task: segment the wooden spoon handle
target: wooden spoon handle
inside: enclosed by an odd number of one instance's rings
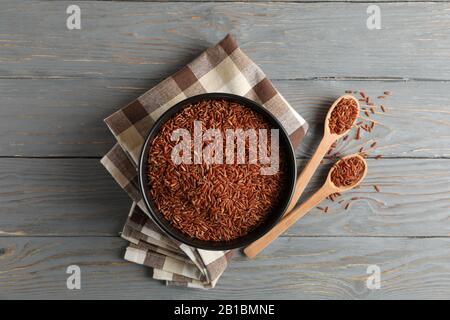
[[[285,211],[288,213],[294,208],[298,200],[312,177],[320,164],[321,161],[324,157],[335,140],[332,137],[325,135],[321,141],[314,154],[310,159],[298,178],[296,183],[294,192],[291,200],[287,210]]]
[[[244,249],[244,252],[248,257],[253,258],[274,240],[285,231],[292,225],[300,218],[302,217],[314,207],[326,198],[326,197],[335,192],[334,188],[327,183],[325,183],[319,190],[306,201],[298,207],[284,216],[282,218],[278,224],[269,231],[263,236],[254,242]]]

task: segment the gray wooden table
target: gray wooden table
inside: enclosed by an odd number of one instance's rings
[[[341,299],[450,298],[450,2],[409,2],[375,1],[371,3],[338,1],[223,2],[27,1],[5,0],[0,5],[0,298],[95,298],[196,299],[222,298]],[[122,260],[126,243],[118,236],[131,202],[100,165],[99,159],[115,142],[101,120],[189,61],[231,31],[242,47],[265,71],[286,98],[310,123],[311,129],[298,154],[300,167],[317,144],[325,112],[331,101],[348,89],[362,90],[375,96],[388,89],[394,94],[386,103],[388,110],[378,131],[370,137],[379,142],[376,152],[384,157],[380,160],[369,159],[370,172],[361,188],[343,195],[343,199],[360,198],[346,211],[335,203],[327,203],[331,212],[327,215],[315,209],[253,261],[237,256],[213,291],[200,291],[166,287],[151,278],[151,270]],[[82,290],[68,290],[66,268],[74,263],[82,269]],[[81,7],[81,30],[68,30],[66,8],[73,3]],[[375,264],[381,269],[381,289],[369,289],[366,285],[367,267]],[[367,7],[374,2],[381,10],[381,29],[369,30]],[[341,153],[356,152],[369,138],[340,146]],[[323,178],[323,169],[307,189],[307,194],[316,189]],[[381,193],[374,192],[373,184],[380,185]]]

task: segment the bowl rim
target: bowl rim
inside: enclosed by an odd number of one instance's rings
[[[168,109],[158,118],[150,129],[145,139],[140,153],[138,170],[139,190],[146,207],[153,222],[168,235],[178,241],[185,244],[199,249],[212,250],[229,250],[243,247],[255,241],[264,235],[277,224],[286,211],[294,193],[297,176],[297,171],[295,151],[286,129],[281,123],[273,114],[260,104],[252,100],[242,96],[228,93],[217,92],[201,94],[189,97],[180,101]],[[280,132],[280,141],[286,149],[286,154],[289,169],[292,173],[287,179],[287,185],[286,190],[289,194],[281,205],[276,217],[272,217],[272,221],[259,226],[245,235],[236,239],[229,241],[206,241],[190,237],[175,228],[170,226],[170,222],[163,217],[151,203],[148,192],[149,188],[146,184],[146,172],[149,144],[164,123],[189,104],[208,99],[227,99],[250,108],[254,111],[262,114],[272,122]]]

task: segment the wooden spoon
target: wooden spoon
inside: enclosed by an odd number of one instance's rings
[[[244,253],[250,258],[254,257],[280,235],[298,220],[327,197],[332,194],[338,192],[340,193],[351,189],[358,185],[363,180],[367,173],[367,164],[364,158],[358,154],[354,154],[345,157],[335,163],[329,172],[326,180],[322,187],[306,201],[296,208],[282,217],[281,221],[267,233],[244,249]],[[350,158],[352,157],[357,157],[362,160],[365,166],[364,171],[360,179],[352,185],[348,187],[336,187],[331,180],[331,175],[337,164],[344,159]]]
[[[335,100],[328,112],[325,120],[323,137],[320,143],[315,152],[301,173],[297,180],[294,193],[291,200],[287,210],[286,211],[288,214],[296,204],[320,163],[325,156],[328,151],[333,143],[342,137],[350,131],[351,127],[346,131],[340,135],[331,133],[329,127],[329,120],[331,116],[332,111],[341,100],[345,98],[348,99],[352,99],[356,102],[357,108],[357,114],[355,118],[355,122],[359,115],[360,109],[359,102],[354,96],[350,95],[344,95]]]

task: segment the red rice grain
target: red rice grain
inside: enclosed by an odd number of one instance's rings
[[[331,133],[339,135],[350,129],[357,117],[358,113],[358,108],[357,103],[354,99],[350,98],[343,98],[336,105],[331,113],[329,121],[329,128]]]
[[[359,140],[361,137],[361,129],[362,128],[358,127],[356,135],[356,138],[354,139]]]
[[[362,177],[364,173],[365,169],[365,164],[360,158],[356,157],[350,157],[352,158],[343,159],[336,164],[333,168],[331,174],[331,180],[334,185],[339,188],[342,187],[348,187],[352,186],[358,182]]]
[[[206,241],[229,241],[245,235],[261,224],[277,204],[281,194],[285,192],[284,188],[286,175],[285,171],[285,153],[280,146],[280,164],[278,173],[271,175],[261,175],[261,164],[225,164],[174,164],[171,159],[171,152],[176,143],[170,139],[174,129],[185,128],[193,135],[194,121],[202,121],[202,130],[215,128],[220,130],[224,138],[224,148],[226,143],[225,129],[268,129],[267,148],[270,153],[270,133],[271,125],[259,114],[248,108],[226,100],[205,100],[186,107],[166,122],[151,143],[148,162],[149,193],[156,207],[162,215],[174,228],[191,237]],[[248,158],[249,148],[247,141],[246,155]]]

